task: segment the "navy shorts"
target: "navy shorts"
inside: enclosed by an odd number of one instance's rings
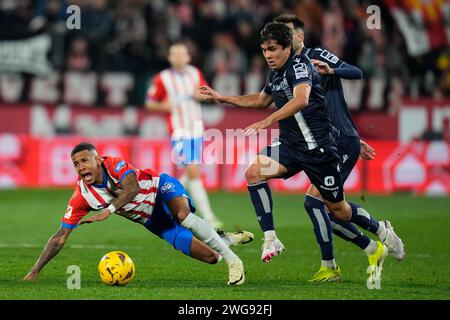
[[[281,178],[288,179],[303,170],[310,180],[317,188],[323,198],[333,203],[342,201],[344,199],[343,190],[343,183],[340,171],[341,162],[335,146],[323,147],[308,151],[301,150],[297,145],[287,144],[280,141],[276,141],[259,152],[259,155],[263,155],[268,156],[287,168],[288,172]]]
[[[169,201],[176,197],[185,197],[188,199],[190,208],[192,213],[196,210],[187,192],[178,180],[166,174],[161,174],[154,209],[150,219],[149,219],[144,226],[150,231],[168,242],[177,250],[181,251],[185,254],[190,256],[190,250],[193,236],[192,232],[179,224],[172,215],[167,205]]]
[[[341,174],[343,183],[345,182],[356,164],[359,158],[361,149],[360,142],[360,138],[356,137],[341,135],[337,140],[337,150],[340,157],[342,161],[341,168]]]

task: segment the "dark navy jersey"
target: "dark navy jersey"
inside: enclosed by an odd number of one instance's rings
[[[320,77],[314,66],[306,55],[295,55],[292,53],[285,65],[279,70],[272,70],[267,83],[264,89],[265,93],[271,95],[277,109],[281,109],[286,103],[293,98],[293,91],[294,87],[300,84],[305,83],[309,84],[311,88],[308,105],[303,110],[288,118],[279,121],[280,135],[280,140],[285,143],[298,145],[301,150],[312,150],[318,147],[328,146],[332,144],[330,134],[331,126],[325,103],[325,96],[320,84]]]
[[[322,87],[325,92],[327,103],[327,107],[331,122],[332,125],[341,131],[341,133],[347,136],[352,136],[359,137],[358,132],[350,114],[344,95],[342,85],[339,77],[335,75],[325,75],[320,77]],[[314,59],[326,62],[332,68],[339,68],[345,63],[332,53],[326,50],[319,48],[312,49],[308,48],[304,48],[301,54],[306,54],[310,59]]]

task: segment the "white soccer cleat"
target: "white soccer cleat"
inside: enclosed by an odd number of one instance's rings
[[[380,236],[380,240],[381,240],[383,244],[385,244],[388,249],[388,253],[393,256],[399,261],[403,260],[405,256],[404,245],[402,241],[396,234],[390,222],[386,220],[385,221],[381,221],[378,223],[382,223],[386,229],[386,231],[385,235]]]
[[[228,264],[229,278],[228,285],[232,285],[236,286],[241,285],[245,282],[245,277],[243,264],[241,260],[236,260],[229,263]]]
[[[265,240],[262,246],[262,250],[263,250],[261,258],[263,262],[267,263],[271,261],[272,257],[282,254],[280,253],[286,249],[279,239],[275,239],[275,240]]]

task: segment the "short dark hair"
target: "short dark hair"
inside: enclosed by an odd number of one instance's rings
[[[267,41],[271,40],[275,40],[278,44],[282,46],[283,49],[289,46],[293,47],[292,46],[293,38],[293,33],[291,29],[283,23],[279,22],[270,22],[265,25],[263,29],[260,33],[260,38],[261,44]]]
[[[304,31],[305,27],[304,22],[300,19],[294,14],[288,13],[283,13],[275,18],[273,21],[282,23],[286,24],[291,23],[293,24],[294,29],[300,29]]]
[[[80,143],[73,148],[71,152],[71,157],[75,154],[82,151],[86,150],[90,151],[94,151],[97,153],[98,153],[96,147],[92,144],[87,142],[83,142],[81,143]]]

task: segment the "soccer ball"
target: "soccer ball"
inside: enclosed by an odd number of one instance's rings
[[[115,285],[122,286],[127,284],[131,282],[135,274],[135,267],[133,262],[129,256],[125,253],[120,251],[112,251],[103,256],[99,263],[98,267],[98,271],[102,282],[108,285]]]

